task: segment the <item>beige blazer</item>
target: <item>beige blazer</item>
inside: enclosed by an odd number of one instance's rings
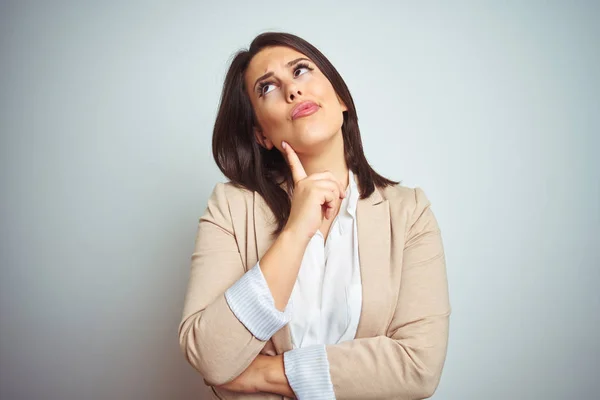
[[[378,188],[367,199],[359,199],[357,207],[357,225],[362,286],[362,310],[355,339],[326,347],[334,391],[337,399],[420,399],[430,397],[437,388],[446,358],[449,327],[450,306],[443,244],[439,227],[423,189],[398,186]],[[231,380],[244,371],[259,353],[269,355],[281,354],[292,349],[289,327],[285,326],[268,341],[262,341],[253,336],[231,311],[223,293],[263,256],[276,238],[270,234],[275,225],[274,216],[260,195],[227,182],[216,185],[208,201],[207,207],[199,222],[182,319],[179,328],[180,346],[190,364],[198,370],[211,389],[215,399],[281,399],[285,397],[270,393],[242,394],[214,388]]]

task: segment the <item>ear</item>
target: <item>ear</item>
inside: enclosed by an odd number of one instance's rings
[[[268,150],[270,150],[273,148],[273,144],[270,139],[267,138],[263,133],[261,129],[255,126],[254,128],[253,126],[253,130],[255,137],[256,140],[260,145]]]

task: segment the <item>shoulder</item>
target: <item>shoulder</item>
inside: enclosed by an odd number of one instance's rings
[[[253,197],[253,192],[248,189],[241,187],[236,185],[230,181],[220,182],[216,183],[214,187],[210,196],[210,200],[222,205],[230,202],[249,197]]]
[[[229,232],[234,232],[234,226],[245,220],[244,215],[252,209],[253,193],[247,189],[241,188],[228,181],[226,182],[219,182],[215,184],[208,199],[205,211],[200,218],[201,221],[207,221],[218,225]]]
[[[248,212],[252,209],[252,205],[254,201],[254,192],[246,188],[240,187],[229,181],[216,183],[208,200],[207,208],[215,213],[225,216],[229,219],[235,218]]]
[[[390,212],[392,218],[400,218],[406,221],[407,225],[410,226],[424,213],[430,209],[431,203],[424,190],[420,187],[411,188],[398,183],[397,185],[389,186],[382,188],[378,188],[383,198],[388,201]]]
[[[379,188],[383,198],[389,201],[390,206],[404,208],[413,209],[416,207],[425,207],[430,205],[429,199],[424,190],[420,187],[411,188],[400,184],[396,185],[390,186],[383,188]]]

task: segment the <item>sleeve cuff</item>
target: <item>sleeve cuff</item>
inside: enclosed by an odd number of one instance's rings
[[[314,345],[288,351],[284,353],[284,363],[285,373],[289,383],[296,396],[300,400],[308,399],[315,400],[335,400],[335,395],[331,379],[325,345]]]
[[[268,340],[279,330],[291,321],[292,313],[292,308],[290,302],[282,313],[275,307],[273,297],[260,268],[259,261],[257,264],[247,272],[225,292],[225,297],[228,304],[234,314],[240,321],[257,339],[264,341]]]

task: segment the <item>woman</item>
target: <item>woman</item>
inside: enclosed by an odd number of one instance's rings
[[[338,72],[319,50],[299,37],[283,33],[264,33],[255,38],[248,51],[240,51],[234,58],[227,74],[214,130],[213,151],[216,163],[230,182],[216,184],[199,224],[179,336],[181,347],[188,361],[199,371],[217,399],[418,399],[430,397],[437,388],[446,355],[450,311],[444,253],[439,227],[422,188],[407,188],[376,173],[369,165],[363,153],[355,107],[349,91]]]

